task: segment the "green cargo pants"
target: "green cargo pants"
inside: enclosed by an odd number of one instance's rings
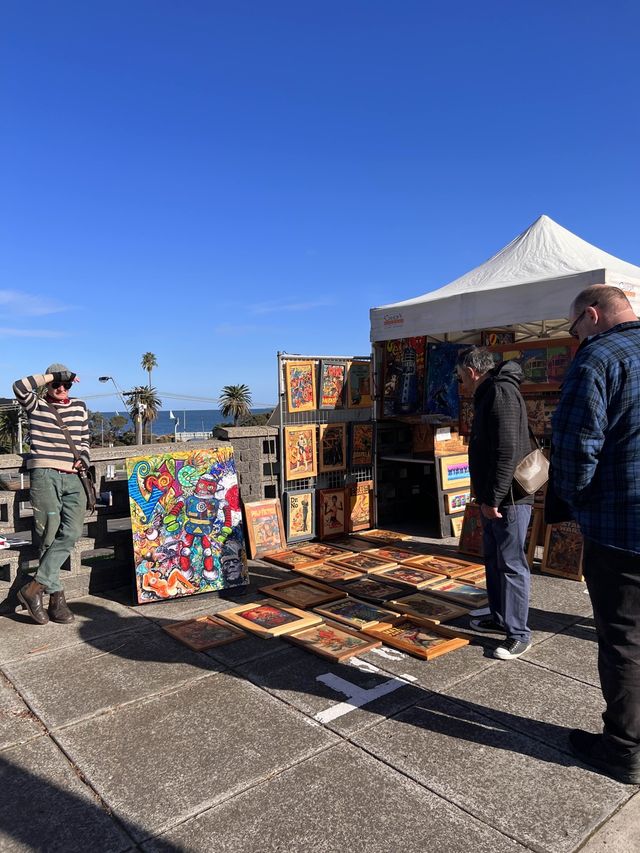
[[[65,473],[49,468],[35,468],[30,471],[30,499],[34,513],[35,543],[39,548],[39,566],[34,579],[44,586],[47,593],[59,592],[63,589],[60,579],[60,569],[69,556],[75,544],[82,535],[86,503],[86,495],[79,477],[71,473]]]

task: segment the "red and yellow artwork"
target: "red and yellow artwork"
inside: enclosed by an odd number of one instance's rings
[[[290,413],[297,412],[311,411],[316,409],[316,367],[314,361],[287,361],[285,365],[286,384],[288,408]]]
[[[315,477],[317,473],[316,424],[311,425],[289,426],[284,427],[285,463],[285,476],[287,480],[291,480],[309,477]]]

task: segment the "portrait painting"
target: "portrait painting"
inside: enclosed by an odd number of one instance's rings
[[[335,662],[339,662],[379,647],[381,642],[349,628],[345,625],[339,625],[324,619],[319,625],[285,636],[288,641],[301,647],[308,651]]]
[[[371,525],[372,521],[373,497],[373,480],[367,480],[350,484],[347,488],[349,502],[348,531],[353,532],[368,529]]]
[[[413,414],[422,411],[424,395],[426,364],[426,337],[420,336],[384,342],[382,415],[392,417]]]
[[[285,529],[286,543],[290,545],[310,539],[315,535],[315,491],[311,490],[285,492],[283,498],[285,510]]]
[[[438,459],[440,473],[443,490],[452,489],[458,487],[470,487],[470,480],[469,463],[467,454],[456,454],[458,455],[443,456]]]
[[[277,636],[299,630],[318,624],[323,620],[314,614],[302,610],[274,599],[265,599],[261,601],[247,603],[218,612],[217,616],[241,628],[265,638]]]
[[[281,550],[286,547],[286,541],[280,504],[277,498],[244,503],[245,516],[251,557],[256,558]]]
[[[394,619],[397,614],[391,611],[380,608],[375,605],[352,598],[347,598],[314,608],[314,611],[322,616],[348,624],[360,629],[371,626],[377,622]]]
[[[133,543],[133,556],[136,598],[138,605],[245,585],[249,583],[239,489],[232,447],[220,447],[213,449],[197,449],[131,457],[126,462]]]
[[[350,463],[351,467],[366,466],[372,465],[373,457],[373,424],[370,422],[353,422],[351,425],[351,452]]]
[[[317,476],[316,424],[308,425],[284,426],[285,477],[287,481]]]
[[[380,623],[363,629],[368,634],[383,641],[383,643],[427,660],[468,645],[469,640],[449,632],[445,633],[445,629],[426,625],[416,618],[409,616],[397,617],[391,624]]]
[[[346,499],[346,489],[340,489],[324,489],[318,491],[318,530],[320,540],[346,533],[347,512]]]
[[[354,360],[349,363],[347,378],[347,386],[348,408],[370,408],[372,404],[371,381],[371,364],[369,360]]]
[[[583,538],[578,523],[571,521],[547,525],[543,559],[541,567],[541,572],[559,576],[578,581],[582,581]]]
[[[203,651],[239,640],[248,637],[245,632],[233,626],[214,616],[205,615],[199,617],[162,626],[164,631],[189,648],[195,651]]]
[[[464,515],[458,550],[462,553],[474,556],[482,557],[483,553],[483,530],[480,511],[480,505],[476,503],[468,503],[465,507]]]
[[[288,411],[292,413],[316,410],[316,365],[312,360],[306,361],[285,361],[285,382],[287,394]]]
[[[330,424],[321,424],[319,430],[319,471],[322,473],[345,470],[347,462],[346,453],[346,423],[332,423]]]
[[[424,411],[433,415],[440,415],[447,419],[457,420],[459,412],[459,399],[457,378],[455,369],[458,353],[467,346],[449,343],[429,343],[427,347],[427,378]]]
[[[320,377],[319,408],[322,410],[331,410],[340,409],[345,406],[345,398],[347,367],[347,363],[342,361],[322,359],[320,363]]]

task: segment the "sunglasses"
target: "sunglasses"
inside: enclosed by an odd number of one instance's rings
[[[586,307],[576,318],[570,326],[568,331],[570,336],[578,339],[579,336],[576,330],[579,323],[586,313],[587,309]],[[596,301],[592,303],[587,307],[595,307],[598,305],[598,301]]]
[[[52,390],[62,387],[66,390],[71,390],[73,383],[71,382],[58,382],[60,383],[51,382],[50,386]]]

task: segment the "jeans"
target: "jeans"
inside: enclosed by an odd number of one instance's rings
[[[530,572],[524,549],[525,540],[532,509],[530,504],[511,505],[501,508],[502,518],[488,519],[482,516],[484,557],[486,566],[486,577],[489,605],[493,619],[505,629],[508,639],[529,643],[532,633],[527,625],[529,605],[530,581]]]
[[[603,734],[607,746],[623,758],[640,753],[640,554],[631,554],[584,539],[583,571],[592,603],[598,642],[598,665],[602,692],[606,705]]]
[[[35,579],[44,586],[47,593],[59,592],[63,589],[60,579],[60,569],[69,556],[75,544],[82,535],[86,505],[86,495],[78,475],[70,473],[64,473],[48,468],[35,468],[30,471],[30,500],[33,508],[35,533],[34,540],[38,546],[40,560]]]

